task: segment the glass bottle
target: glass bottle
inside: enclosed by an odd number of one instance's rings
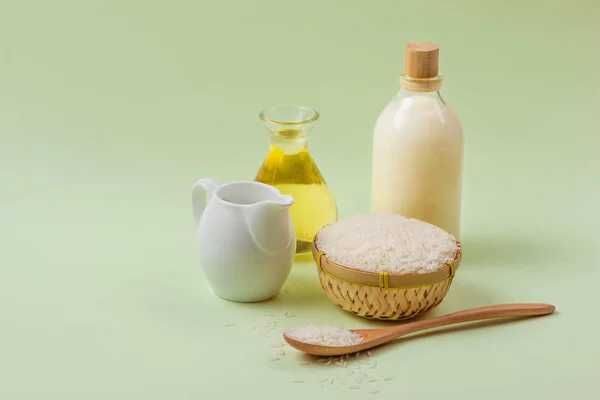
[[[463,129],[458,116],[440,94],[443,78],[438,71],[439,46],[429,43],[418,42],[409,44],[406,49],[405,70],[400,79],[401,89],[382,111],[376,123],[373,138],[372,185],[372,213],[392,213],[422,220],[437,226],[449,232],[459,239],[460,232],[463,150]]]
[[[283,194],[291,195],[295,200],[290,210],[297,238],[296,254],[310,253],[312,246],[312,241],[316,233],[324,226],[338,220],[338,211],[336,202],[326,183],[324,178],[309,152],[307,144],[308,135],[319,117],[319,113],[315,110],[304,106],[288,105],[280,105],[265,109],[259,115],[270,134],[270,146],[269,151],[260,169],[255,177],[255,181],[260,182],[274,186]]]

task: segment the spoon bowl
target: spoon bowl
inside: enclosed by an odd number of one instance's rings
[[[387,342],[388,340],[382,340],[380,332],[383,329],[367,329],[363,330],[349,330],[363,337],[363,342],[354,345],[346,346],[333,346],[321,345],[303,342],[292,338],[288,336],[284,333],[284,340],[291,346],[308,354],[319,356],[337,356],[354,353],[372,348]]]
[[[307,343],[293,338],[284,333],[284,340],[291,346],[298,350],[308,354],[319,356],[339,356],[369,349],[391,341],[408,334],[438,327],[461,323],[506,317],[527,317],[547,315],[551,314],[556,310],[554,305],[539,303],[522,303],[520,304],[503,304],[479,307],[465,310],[433,318],[385,328],[373,329],[352,330],[350,331],[360,335],[363,340],[358,344],[347,346],[335,346]]]

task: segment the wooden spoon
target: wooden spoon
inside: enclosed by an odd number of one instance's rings
[[[528,304],[503,304],[479,307],[465,310],[433,318],[385,328],[375,329],[351,330],[363,337],[363,341],[359,344],[347,346],[334,346],[310,344],[293,339],[284,332],[284,339],[291,346],[305,353],[322,356],[337,356],[366,350],[393,340],[399,337],[416,332],[438,327],[461,323],[505,317],[517,317],[538,316],[552,314],[555,310],[555,306],[548,304]]]

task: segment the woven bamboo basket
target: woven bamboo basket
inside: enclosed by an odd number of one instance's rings
[[[460,243],[457,239],[458,250],[455,254],[454,259],[435,272],[424,274],[397,274],[385,272],[375,272],[363,271],[336,263],[327,258],[326,254],[319,250],[316,244],[317,234],[313,242],[312,253],[317,265],[318,273],[321,285],[327,296],[342,309],[354,314],[368,319],[385,320],[399,320],[408,319],[427,312],[431,310],[442,302],[449,290],[462,256],[462,248]]]

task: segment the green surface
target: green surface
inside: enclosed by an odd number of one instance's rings
[[[596,303],[600,281],[598,241],[600,197],[599,63],[600,3],[593,1],[274,1],[4,1],[0,2],[0,157],[1,166],[0,337],[0,399],[37,399],[137,399],[305,398],[364,399],[366,390],[349,390],[337,385],[324,390],[312,383],[323,376],[325,367],[298,367],[291,359],[273,364],[265,341],[248,327],[269,312],[294,312],[296,324],[331,322],[360,328],[371,324],[338,310],[321,292],[312,262],[297,263],[286,283],[286,292],[275,302],[250,305],[229,303],[210,294],[197,263],[189,191],[194,180],[210,176],[223,182],[253,178],[268,150],[268,136],[257,115],[262,108],[277,103],[299,102],[315,108],[323,114],[310,139],[311,151],[337,199],[341,217],[369,210],[371,132],[378,113],[398,90],[405,43],[422,39],[440,43],[445,96],[463,120],[466,138],[463,234],[465,259],[448,297],[433,315],[499,302],[549,302],[557,305],[558,314],[540,319],[430,335],[377,350],[380,372],[394,377],[373,398],[541,399],[592,398],[600,375],[600,350]]]

